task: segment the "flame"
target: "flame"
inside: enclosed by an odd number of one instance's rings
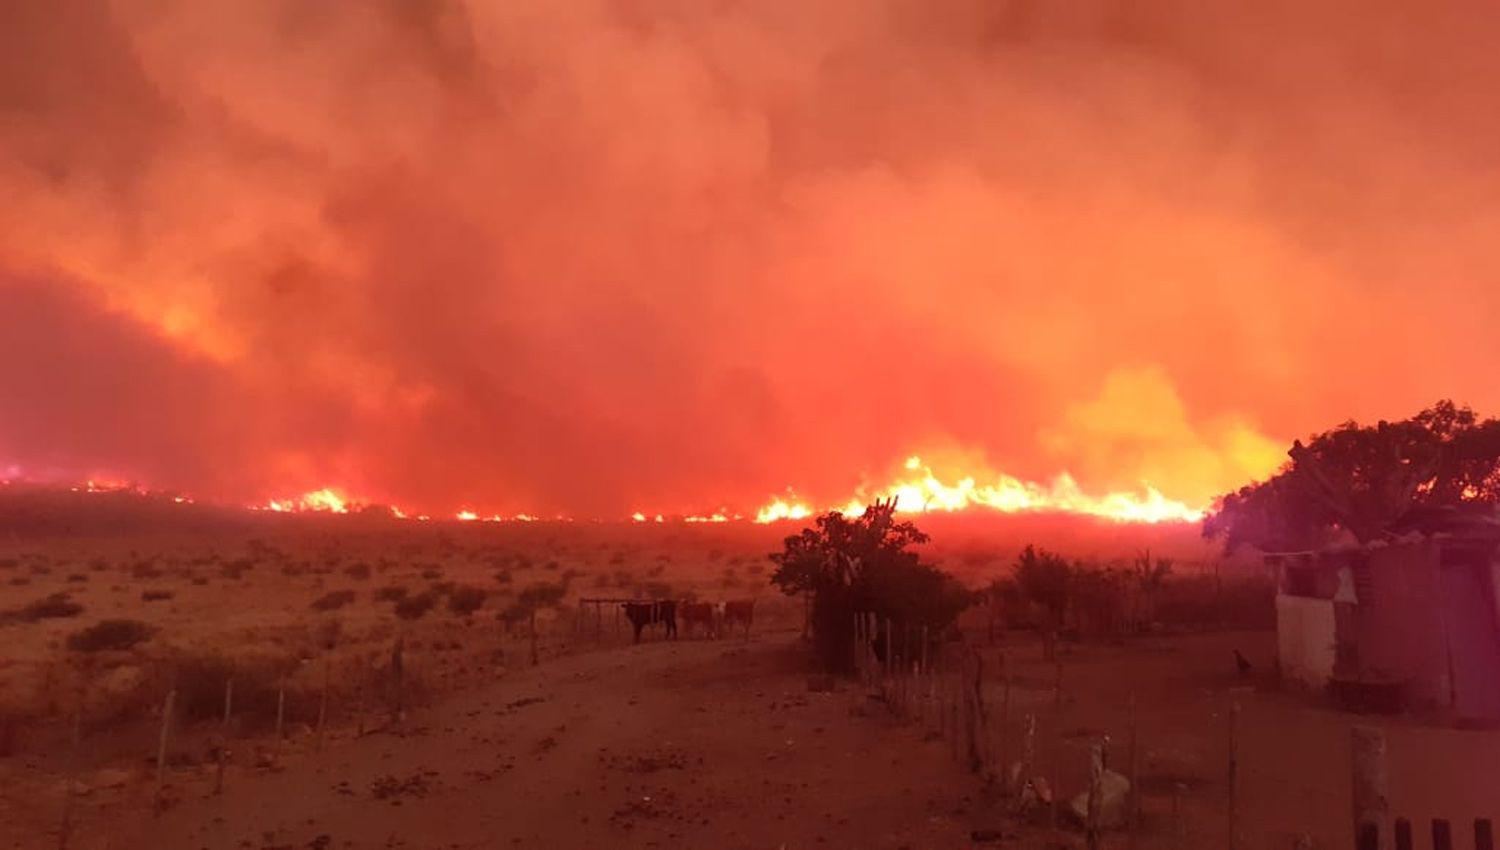
[[[356,503],[335,489],[325,488],[308,492],[296,497],[284,499],[270,499],[263,508],[275,512],[326,512],[346,515]]]
[[[476,521],[480,519],[478,514],[470,510],[461,510],[456,514],[456,518],[460,521]],[[498,519],[498,517],[491,517],[488,521],[493,521]]]
[[[838,510],[847,515],[860,515],[874,500],[895,498],[898,512],[914,513],[936,511],[951,512],[973,507],[987,508],[1007,513],[1038,511],[1075,513],[1128,522],[1200,521],[1205,511],[1168,498],[1151,486],[1144,484],[1141,492],[1116,492],[1095,496],[1085,493],[1068,473],[1062,473],[1045,485],[1001,474],[993,484],[980,484],[970,475],[949,483],[941,479],[917,456],[910,456],[902,466],[906,472],[895,482],[873,493],[859,493]],[[777,497],[757,511],[755,522],[767,523],[785,519],[802,519],[816,512],[808,503]]]

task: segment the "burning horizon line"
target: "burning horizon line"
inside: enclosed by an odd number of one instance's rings
[[[1207,511],[1170,498],[1143,481],[1140,491],[1112,491],[1096,497],[1085,492],[1068,472],[1061,472],[1047,485],[998,473],[994,484],[979,484],[974,476],[965,475],[950,485],[914,454],[903,463],[904,474],[880,489],[858,488],[853,496],[839,504],[818,507],[789,490],[786,496],[773,496],[751,515],[722,508],[702,515],[638,510],[624,518],[636,523],[707,523],[752,522],[758,524],[803,520],[831,511],[858,517],[873,501],[894,499],[898,513],[915,514],[991,511],[1005,514],[1040,513],[1074,514],[1123,523],[1200,522]],[[493,522],[578,521],[561,513],[550,517],[524,512],[512,514],[482,513],[468,506],[443,516],[409,512],[393,504],[373,502],[350,495],[346,489],[331,485],[290,497],[270,498],[251,504],[226,503],[231,507],[275,513],[365,514],[386,512],[394,519],[424,521]],[[155,490],[108,476],[93,476],[83,484],[68,488],[75,492],[104,493],[126,492],[167,497],[180,504],[195,504],[195,499],[188,495]],[[608,521],[597,517],[585,521]]]

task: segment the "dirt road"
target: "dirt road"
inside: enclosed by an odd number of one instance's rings
[[[974,783],[954,767],[940,741],[924,741],[921,729],[892,723],[884,710],[849,685],[831,693],[810,692],[793,639],[769,638],[748,643],[696,641],[659,642],[575,656],[516,674],[411,717],[407,735],[378,734],[337,742],[274,773],[232,773],[227,794],[210,798],[206,778],[177,779],[182,801],[157,819],[143,819],[108,836],[82,835],[74,847],[239,848],[720,847],[962,847],[975,812]]]

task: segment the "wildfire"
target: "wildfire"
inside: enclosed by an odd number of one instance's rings
[[[1198,522],[1206,511],[1169,498],[1144,482],[1138,491],[1092,494],[1085,492],[1071,475],[1063,472],[1046,484],[997,473],[967,474],[982,466],[962,465],[965,475],[944,477],[918,456],[910,456],[882,487],[861,486],[851,498],[841,504],[816,505],[789,492],[770,499],[750,517],[722,506],[710,512],[689,514],[636,511],[628,518],[635,523],[662,523],[717,524],[751,521],[761,524],[805,520],[828,509],[858,516],[875,500],[895,499],[897,512],[910,513],[992,510],[1007,513],[1036,512],[1073,513],[1121,522]],[[270,499],[249,509],[280,513],[369,514],[371,504],[338,487],[326,487],[290,497]],[[575,518],[563,515],[549,517],[528,513],[482,513],[468,506],[446,516],[409,512],[393,505],[384,509],[392,519],[422,522],[445,519],[468,523],[528,523],[540,521],[572,522]],[[128,491],[150,496],[155,492],[118,479],[98,476],[69,488],[75,492],[108,493]],[[183,506],[196,503],[193,497],[170,493],[155,493]],[[0,485],[12,483],[7,476]]]
[[[346,496],[332,488],[322,488],[296,497],[284,499],[269,499],[263,509],[275,512],[326,512],[340,514],[347,514],[355,503]]]
[[[861,493],[837,510],[850,515],[861,515],[868,504],[878,499],[895,499],[898,512],[916,513],[934,511],[951,512],[973,507],[992,509],[1007,513],[1035,511],[1076,513],[1125,522],[1200,521],[1205,512],[1169,498],[1147,484],[1139,493],[1117,492],[1096,496],[1085,493],[1070,475],[1063,473],[1045,485],[1000,474],[993,484],[980,484],[972,477],[963,477],[953,483],[942,481],[918,456],[911,456],[904,464],[905,473],[896,482],[872,493]],[[800,501],[776,498],[758,511],[755,521],[759,523],[803,519],[816,512],[812,507]]]

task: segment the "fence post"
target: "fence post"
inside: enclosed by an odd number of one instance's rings
[[[398,637],[393,647],[391,663],[393,684],[391,724],[394,728],[400,724],[404,713],[404,635]]]
[[[1239,746],[1241,707],[1237,700],[1231,706],[1229,722],[1229,745],[1228,768],[1229,799],[1228,814],[1228,850],[1239,850],[1238,821]]]
[[[1385,850],[1384,828],[1389,812],[1386,763],[1386,743],[1383,732],[1379,728],[1368,726],[1356,726],[1351,731],[1352,812],[1355,832],[1361,850]]]
[[[322,750],[324,738],[324,731],[329,693],[330,679],[330,659],[325,655],[324,672],[317,720],[316,739],[316,749]]]
[[[168,743],[176,692],[175,688],[170,690],[164,702],[157,754],[155,793],[155,806],[157,813],[163,809],[164,799],[164,784],[166,760]]]
[[[1139,787],[1140,772],[1138,722],[1138,704],[1136,691],[1132,691],[1129,696],[1128,709],[1129,782],[1130,782],[1127,813],[1131,846],[1135,846],[1140,827],[1141,811],[1141,795]]]
[[[76,776],[79,766],[80,752],[82,701],[80,694],[80,704],[75,710],[72,727],[71,744],[66,775],[66,784],[65,797],[59,836],[59,850],[66,850],[70,837],[75,794]]]
[[[1006,793],[1010,760],[1009,745],[1009,735],[1011,692],[1012,683],[1006,656],[1002,651],[1000,659],[1003,680],[1002,689],[1002,699],[997,758],[999,765],[999,773],[1002,793]]]
[[[1090,774],[1086,810],[1086,839],[1088,850],[1099,850],[1101,834],[1101,811],[1103,790],[1104,754],[1104,743],[1096,743],[1091,749]]]

